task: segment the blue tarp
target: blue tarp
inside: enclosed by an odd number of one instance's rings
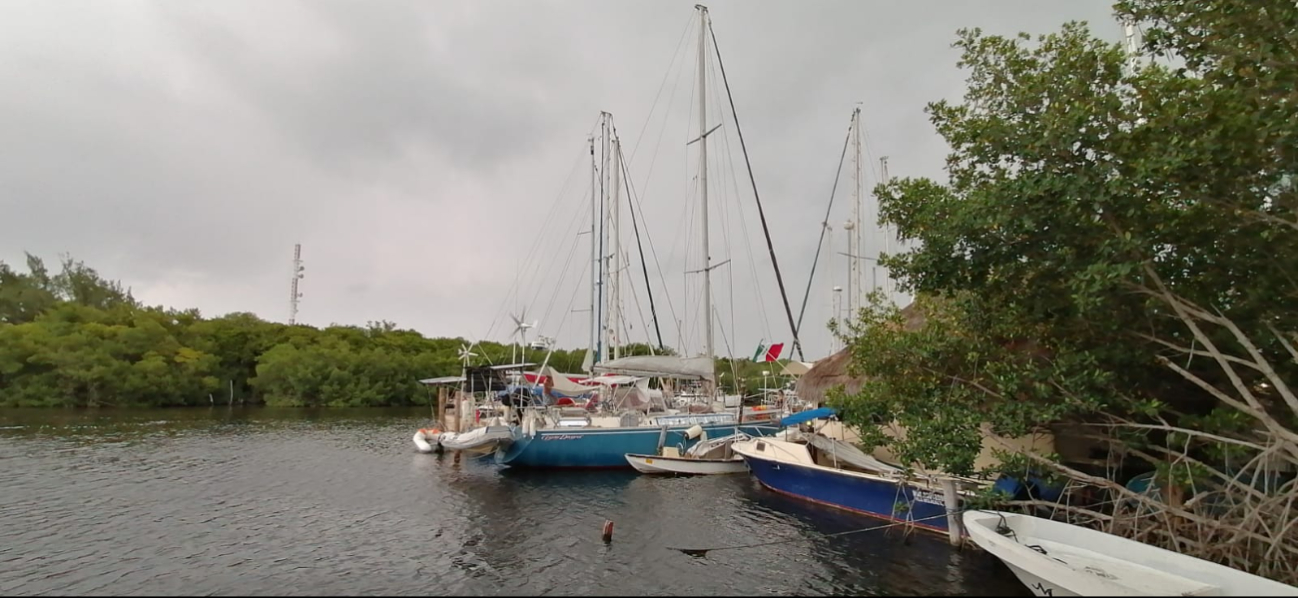
[[[799,412],[784,418],[780,422],[782,426],[786,426],[795,425],[816,419],[827,418],[836,415],[837,411],[829,407],[823,407],[815,409]]]

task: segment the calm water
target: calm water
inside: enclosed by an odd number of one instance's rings
[[[534,472],[503,470],[489,462],[415,453],[409,437],[427,422],[428,411],[217,409],[114,412],[0,411],[0,594],[361,595],[365,594],[574,595],[766,595],[857,594],[1029,595],[1001,563],[983,553],[950,551],[943,539],[872,532],[825,539],[822,534],[866,527],[877,523],[789,500],[762,489],[748,476],[657,478],[610,472]],[[711,547],[795,537],[806,541],[690,557],[666,547]],[[604,545],[599,532],[606,518],[616,522],[613,543]]]

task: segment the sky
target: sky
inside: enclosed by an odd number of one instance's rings
[[[622,340],[656,342],[642,270],[647,269],[663,342],[691,355],[702,351],[702,274],[700,215],[698,119],[698,13],[693,2],[309,0],[137,1],[7,0],[0,13],[0,260],[21,266],[24,250],[52,262],[65,253],[126,284],[144,304],[199,309],[206,317],[247,310],[271,321],[288,321],[294,243],[301,243],[304,266],[297,322],[318,326],[386,320],[428,335],[509,342],[524,307],[530,340],[545,335],[564,348],[586,347],[590,334],[591,247],[591,141],[603,112],[611,113],[630,178],[620,195]],[[1053,32],[1069,20],[1087,20],[1096,35],[1117,42],[1122,34],[1107,0],[898,0],[787,2],[736,0],[707,4],[730,92],[721,83],[713,39],[706,38],[707,122],[708,182],[716,354],[749,357],[759,343],[789,342],[791,334],[762,232],[738,132],[745,145],[794,317],[800,312],[853,109],[862,109],[863,256],[892,249],[870,213],[880,156],[888,156],[889,175],[944,179],[945,145],[923,111],[928,101],[961,99],[965,80],[952,42],[962,26],[997,34]],[[800,335],[809,361],[835,349],[825,324],[834,316],[833,286],[847,287],[844,223],[852,216],[853,160],[849,150],[829,218],[832,231],[812,282]],[[644,268],[629,220],[633,204],[646,256]],[[864,286],[888,277],[865,264]]]

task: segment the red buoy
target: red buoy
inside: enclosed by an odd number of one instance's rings
[[[603,525],[602,532],[602,537],[604,542],[607,543],[611,542],[613,531],[613,522],[607,519]]]

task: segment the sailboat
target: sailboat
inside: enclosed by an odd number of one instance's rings
[[[701,215],[701,238],[706,262],[703,268],[704,288],[705,350],[702,356],[687,358],[664,355],[616,356],[605,361],[602,348],[616,352],[615,336],[608,333],[616,329],[617,313],[607,314],[614,326],[601,321],[604,303],[592,297],[592,325],[593,371],[603,373],[585,382],[601,385],[599,406],[530,408],[524,412],[521,422],[513,427],[513,440],[497,450],[495,457],[498,464],[515,467],[592,468],[630,468],[627,454],[656,455],[665,447],[676,447],[687,451],[704,438],[753,438],[773,435],[780,429],[774,421],[743,422],[742,403],[734,412],[680,413],[649,394],[648,381],[652,378],[697,381],[710,390],[716,387],[713,336],[711,273],[713,266],[708,250],[707,189],[707,136],[718,127],[707,127],[705,53],[708,28],[708,8],[699,5],[699,126]],[[603,265],[592,272],[594,296],[603,294],[603,274],[617,270]],[[613,209],[609,222],[615,232],[619,169],[616,164],[612,170]],[[594,143],[592,139],[592,234],[596,223],[595,195]],[[592,258],[602,262],[602,240],[591,234]],[[614,278],[609,311],[617,310],[617,286]],[[620,143],[614,136],[612,156],[621,161]],[[597,340],[596,331],[603,331],[603,340]]]

